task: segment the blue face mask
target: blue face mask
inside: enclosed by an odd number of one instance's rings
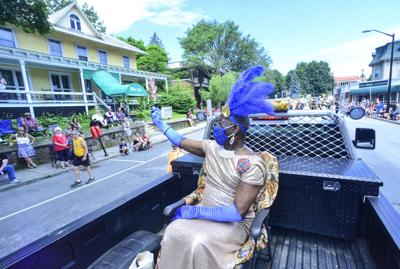
[[[232,125],[225,128],[223,127],[216,126],[213,128],[213,132],[215,140],[219,145],[224,145],[227,140],[228,140],[230,136],[232,136],[233,135],[228,136],[225,134],[225,130],[230,128],[234,126],[235,125]]]

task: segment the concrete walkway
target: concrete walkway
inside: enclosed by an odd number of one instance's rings
[[[395,124],[400,125],[400,121],[398,120],[390,120],[378,117],[371,117],[374,119],[384,121],[386,122]]]
[[[73,169],[73,167],[68,167],[65,169],[60,168],[52,167],[51,163],[48,163],[37,166],[39,167],[35,169],[25,169],[17,170],[16,173],[19,183],[14,184],[10,184],[8,178],[5,176],[0,176],[0,192],[5,191],[36,182],[63,173],[67,172]],[[104,152],[101,150],[93,152],[93,156],[89,155],[92,162],[92,165],[96,165],[96,163],[115,157],[120,156],[119,150],[119,146],[115,146],[106,149],[109,156],[104,156]],[[205,128],[207,122],[202,122],[193,127],[190,127],[178,130],[179,133],[184,135],[190,133],[197,131]],[[154,133],[152,136],[150,133],[151,140],[153,144],[161,143],[168,139],[162,134]]]

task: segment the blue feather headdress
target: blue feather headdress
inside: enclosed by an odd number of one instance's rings
[[[274,109],[272,104],[267,101],[268,95],[272,93],[275,87],[270,83],[253,81],[256,77],[261,76],[264,70],[262,66],[258,66],[254,67],[250,67],[242,73],[232,88],[226,106],[222,109],[222,114],[236,124],[244,131],[247,130],[233,118],[238,117],[247,118],[250,114],[265,113],[270,115],[274,115]]]

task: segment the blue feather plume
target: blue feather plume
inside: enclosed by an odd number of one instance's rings
[[[256,66],[249,68],[243,72],[238,80],[234,85],[231,90],[228,100],[228,104],[230,111],[231,115],[242,117],[247,117],[251,114],[264,113],[274,115],[274,109],[272,104],[267,101],[267,97],[274,91],[274,87],[271,83],[261,82],[253,82],[254,78],[261,76],[264,70],[262,66]]]

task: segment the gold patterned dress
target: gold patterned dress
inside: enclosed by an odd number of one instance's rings
[[[179,219],[172,222],[166,229],[161,244],[161,250],[158,265],[160,269],[217,269],[234,268],[237,254],[248,238],[250,226],[255,216],[254,208],[251,206],[245,218],[240,222],[225,223],[199,219]],[[214,141],[210,140],[203,140],[203,149],[206,155],[204,166],[206,173],[206,185],[204,189],[200,206],[215,207],[229,205],[233,204],[240,181],[249,184],[263,186],[267,175],[267,169],[263,160],[259,155],[237,155],[232,152],[228,153]],[[239,173],[238,164],[244,159],[250,165],[244,173]]]

